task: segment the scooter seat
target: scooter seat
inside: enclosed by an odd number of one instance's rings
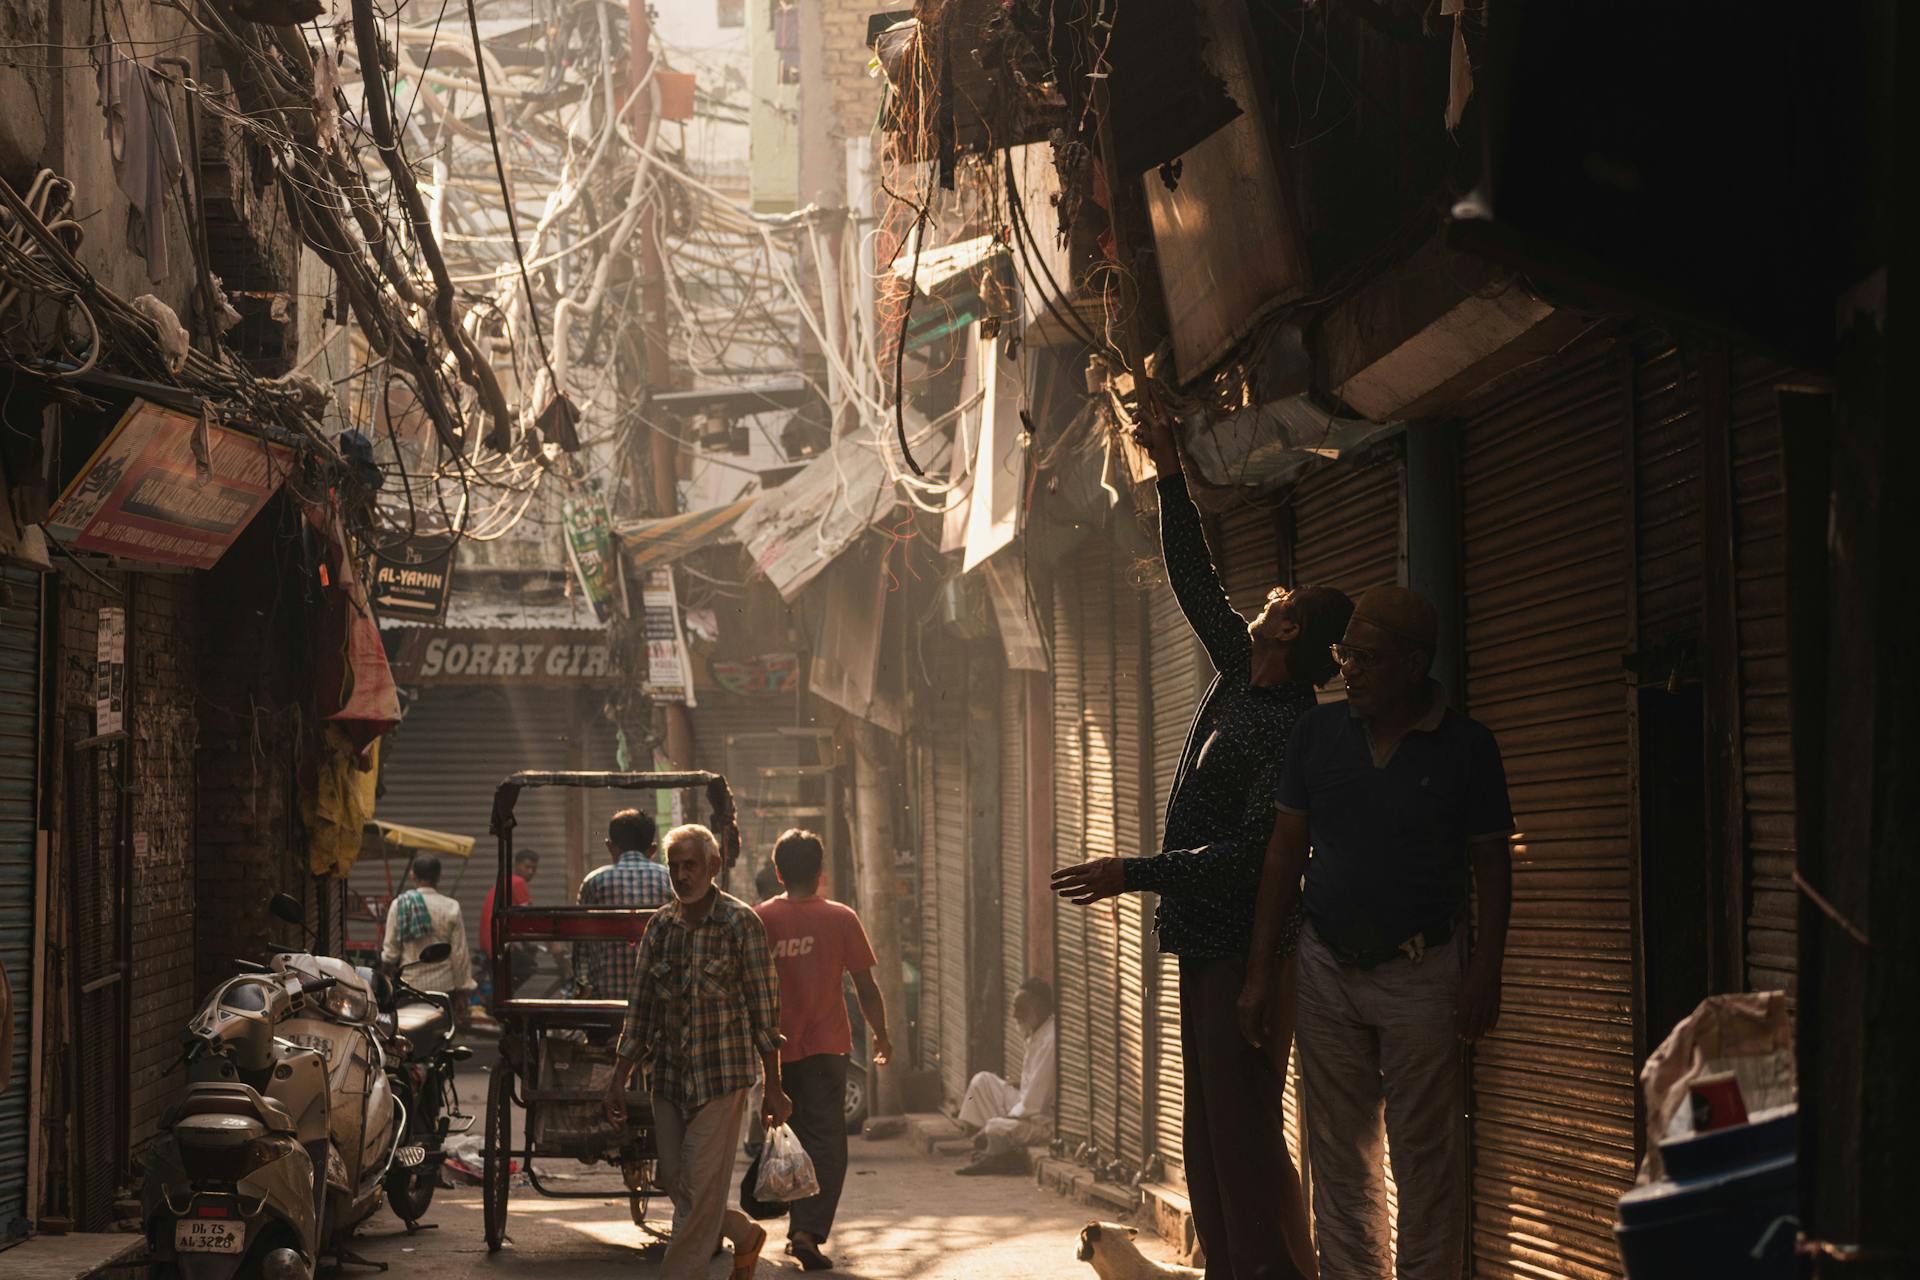
[[[424,1046],[429,1042],[446,1035],[452,1023],[447,1011],[437,1005],[422,1003],[409,1003],[398,1007],[395,1014],[397,1031],[418,1046]]]

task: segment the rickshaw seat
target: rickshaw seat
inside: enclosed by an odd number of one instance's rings
[[[519,1017],[539,1021],[546,1021],[616,1025],[623,1021],[629,1008],[626,1001],[614,999],[554,999],[517,997],[496,1003],[492,1012],[501,1020]]]

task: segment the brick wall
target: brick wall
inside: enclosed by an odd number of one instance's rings
[[[868,20],[877,7],[867,3],[850,3],[846,0],[823,0],[821,21],[825,32],[822,75],[833,88],[836,141],[862,136],[871,130],[885,92],[882,81],[868,76],[867,70],[872,54],[866,43]]]

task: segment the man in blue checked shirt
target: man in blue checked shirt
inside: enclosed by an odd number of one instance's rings
[[[615,861],[590,873],[579,886],[580,905],[656,909],[674,898],[670,873],[656,858],[656,821],[638,808],[616,812],[610,821],[606,846]],[[627,1000],[634,988],[634,945],[626,942],[577,943],[576,973],[590,998]]]

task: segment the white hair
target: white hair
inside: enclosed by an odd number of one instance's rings
[[[697,823],[690,823],[675,827],[668,831],[662,845],[669,853],[678,844],[684,841],[693,841],[702,846],[710,863],[717,863],[720,858],[720,845],[713,832],[705,826]]]

